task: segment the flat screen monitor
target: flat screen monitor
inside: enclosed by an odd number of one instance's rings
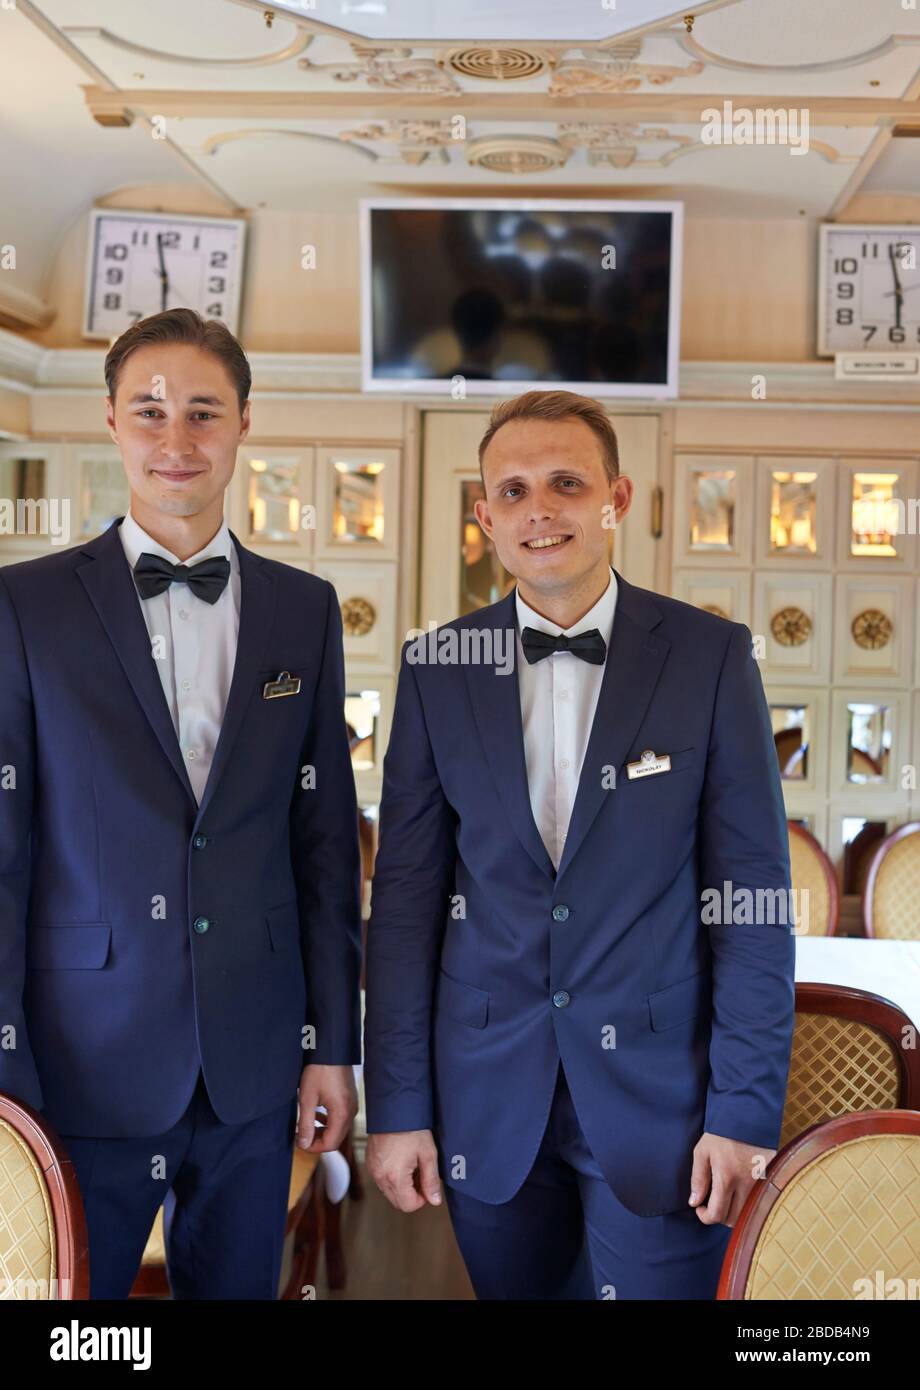
[[[678,202],[396,198],[361,200],[362,381],[365,391],[441,393],[455,397],[479,393],[511,395],[529,389],[571,389],[588,395],[676,398],[679,351],[682,204]]]

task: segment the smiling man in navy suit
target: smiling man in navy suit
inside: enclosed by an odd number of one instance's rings
[[[277,1295],[295,1131],[313,1151],[338,1147],[356,1111],[353,1065],[360,1061],[360,909],[356,801],[343,708],[344,676],[339,607],[331,584],[244,548],[223,520],[224,494],[250,423],[250,369],[241,347],[224,325],[179,308],[140,321],[117,340],[106,357],[107,425],[122,454],[130,490],[130,511],[89,544],[0,570],[0,765],[15,771],[0,795],[0,1089],[39,1111],[59,1133],[75,1167],[86,1213],[92,1298],[127,1298],[158,1208],[163,1202],[167,1268],[175,1298],[273,1298]],[[317,1105],[326,1107],[326,1130],[315,1132]]]
[[[486,495],[476,515],[517,584],[506,599],[405,645],[384,782],[367,952],[366,1081],[370,1172],[393,1204],[406,1212],[440,1200],[442,1178],[458,1243],[479,1298],[712,1299],[732,1223],[779,1141],[794,1019],[794,953],[785,813],[769,714],[748,628],[630,584],[608,561],[609,528],[628,513],[633,484],[619,472],[616,436],[600,403],[570,393],[533,391],[496,407],[479,451]]]

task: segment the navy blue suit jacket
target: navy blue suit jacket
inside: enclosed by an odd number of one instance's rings
[[[200,809],[189,782],[117,525],[88,544],[0,570],[0,765],[15,768],[15,788],[0,789],[0,1089],[43,1111],[59,1132],[90,1136],[137,1137],[163,1132],[182,1117],[202,1066],[213,1108],[224,1123],[242,1123],[292,1099],[304,1064],[360,1062],[360,910],[356,799],[343,711],[344,677],[339,606],[332,586],[312,575],[254,554],[232,536],[240,560],[241,600],[238,650],[222,728]],[[261,688],[284,669],[301,678],[300,694],[264,700]]]
[[[687,1207],[693,1148],[704,1131],[772,1149],[780,1134],[794,1019],[794,935],[789,924],[704,923],[703,889],[782,890],[776,903],[791,889],[786,818],[769,714],[748,628],[628,583],[617,571],[618,598],[602,684],[562,859],[556,873],[531,814],[517,674],[501,674],[493,664],[413,664],[404,648],[384,782],[368,941],[365,1079],[369,1133],[434,1128],[446,1182],[488,1203],[512,1197],[533,1164],[548,1119],[560,1057],[586,1138],[618,1199],[636,1214],[657,1215]],[[447,627],[515,630],[514,591],[500,602]],[[647,749],[671,755],[671,771],[631,781],[625,767]]]

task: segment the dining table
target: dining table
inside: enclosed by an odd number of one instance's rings
[[[795,983],[827,983],[865,990],[885,998],[898,1006],[914,1025],[920,1028],[920,941],[825,936],[796,936]]]

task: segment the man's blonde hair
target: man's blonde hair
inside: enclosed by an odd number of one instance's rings
[[[565,390],[533,390],[497,404],[492,410],[487,428],[479,444],[479,464],[484,483],[483,459],[486,449],[500,426],[515,420],[530,419],[552,421],[574,418],[580,419],[593,430],[601,446],[603,465],[609,482],[619,477],[619,459],[616,433],[600,401]]]

